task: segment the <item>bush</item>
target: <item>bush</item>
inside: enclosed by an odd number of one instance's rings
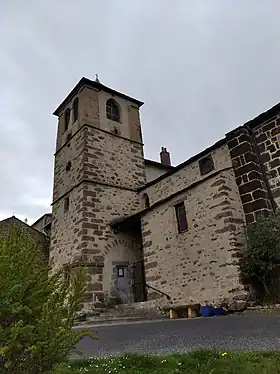
[[[248,284],[249,283],[257,287],[257,290],[266,297],[268,297],[270,293],[270,286],[274,275],[278,272],[280,261],[280,212],[279,210],[274,213],[270,213],[268,216],[259,218],[256,222],[250,225],[247,229],[247,248],[241,255],[239,264],[240,266],[241,277],[243,282]]]
[[[50,274],[49,268],[44,265],[44,259],[35,243],[23,232],[14,228],[7,236],[0,237],[0,364],[1,374],[15,374],[19,373],[32,374],[50,373],[70,354],[73,348],[82,336],[92,334],[74,332],[72,328],[75,316],[83,297],[86,286],[86,275],[82,268],[75,268],[69,277],[63,277],[62,271]]]

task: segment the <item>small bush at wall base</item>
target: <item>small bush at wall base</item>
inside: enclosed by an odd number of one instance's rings
[[[85,332],[80,334],[72,330],[76,311],[83,298],[86,282],[86,275],[82,269],[75,268],[69,277],[63,277],[61,272],[49,274],[50,269],[44,266],[44,261],[35,243],[21,231],[14,228],[7,236],[0,235],[0,364],[0,374],[33,374],[51,373],[70,353],[82,336],[92,334]]]
[[[275,280],[279,286],[280,264],[280,212],[279,210],[274,213],[261,217],[247,228],[247,247],[245,251],[240,253],[240,257],[239,261],[241,277],[242,281],[246,284],[251,283],[257,291],[259,298],[269,300],[267,299],[276,298],[272,291],[275,291]]]

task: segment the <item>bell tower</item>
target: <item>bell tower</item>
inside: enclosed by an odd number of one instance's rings
[[[114,276],[118,264],[130,263],[139,260],[141,244],[138,234],[115,233],[109,224],[117,218],[132,214],[140,210],[140,201],[137,190],[146,181],[139,109],[143,103],[137,100],[101,84],[98,78],[94,81],[82,78],[55,111],[54,115],[58,117],[58,125],[55,158],[53,193],[53,216],[50,257],[52,266],[56,268],[76,261],[88,268],[89,276],[88,291],[85,297],[85,306],[89,307],[95,302],[103,300],[111,295]]]

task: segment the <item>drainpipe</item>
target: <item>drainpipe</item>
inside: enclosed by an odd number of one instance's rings
[[[249,135],[251,136],[254,150],[258,160],[261,170],[266,187],[273,212],[275,212],[277,208],[277,204],[275,203],[271,189],[266,173],[264,166],[261,160],[261,156],[259,150],[255,135],[251,129],[247,126],[245,126],[246,129]]]

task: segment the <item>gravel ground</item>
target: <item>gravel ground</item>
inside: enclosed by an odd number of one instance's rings
[[[179,352],[200,348],[217,348],[223,350],[269,350],[280,349],[280,315],[273,314],[269,315],[261,315],[252,313],[246,315],[195,319],[156,321],[121,324],[123,325],[99,326],[92,329],[100,339],[96,341],[92,341],[88,338],[83,338],[77,347],[82,357],[104,356],[119,355],[127,353],[155,354]],[[73,357],[77,357],[76,353]]]

